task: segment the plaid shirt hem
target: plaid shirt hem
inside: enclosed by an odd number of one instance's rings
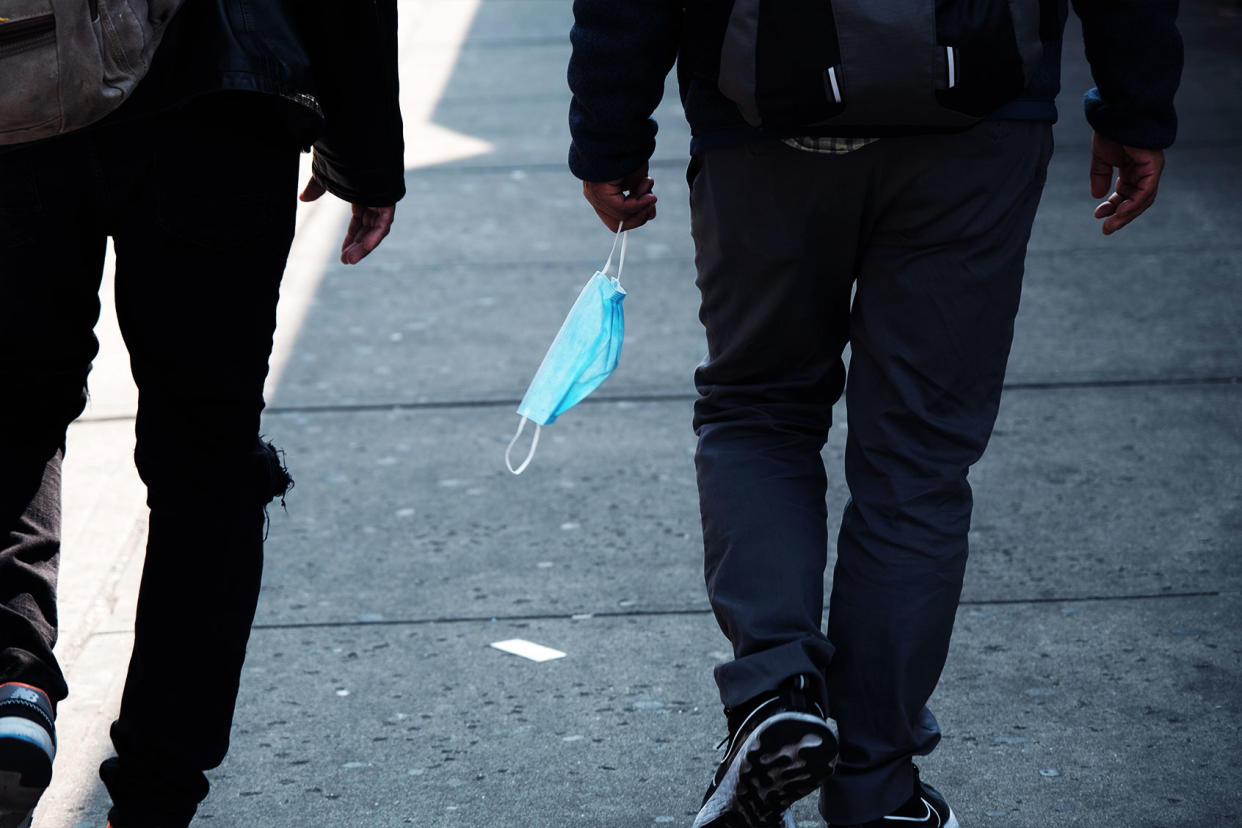
[[[785,144],[796,149],[812,152],[831,154],[846,154],[857,150],[880,139],[860,137],[803,136],[783,139]]]

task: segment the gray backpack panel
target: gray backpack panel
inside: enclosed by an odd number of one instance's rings
[[[119,107],[145,75],[165,28],[184,0],[5,0],[0,6],[0,138],[0,144],[22,143],[56,136],[94,123]]]

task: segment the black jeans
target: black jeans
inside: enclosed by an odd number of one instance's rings
[[[940,735],[926,705],[943,669],[964,572],[972,498],[966,472],[985,450],[997,412],[1021,288],[1025,251],[1052,147],[1048,123],[990,122],[960,134],[885,139],[845,155],[812,154],[777,142],[711,150],[695,161],[691,199],[698,276],[709,355],[696,374],[697,456],[708,593],[718,621],[733,645],[735,660],[716,668],[723,704],[737,706],[798,673],[813,677],[841,731],[838,769],[825,788],[821,809],[832,824],[853,825],[889,814],[911,794],[911,756],[930,752]],[[848,411],[845,474],[851,497],[840,527],[827,634],[821,632],[828,537],[825,470],[821,458],[835,403],[845,390]],[[851,344],[848,386],[841,353]]]
[[[265,506],[291,484],[274,447],[259,438],[259,424],[279,287],[294,227],[298,151],[266,99],[222,94],[180,112],[142,116],[0,154],[0,681],[22,681],[42,688],[57,702],[69,692],[52,652],[57,623],[55,590],[60,539],[60,470],[67,427],[85,408],[87,374],[99,346],[93,335],[107,235],[115,239],[117,312],[139,391],[135,460],[149,493],[150,529],[135,626],[135,642],[119,718],[111,730],[118,757],[106,763],[102,773],[115,803],[111,816],[118,828],[187,824],[208,788],[202,771],[217,766],[225,755],[245,649],[259,593]]]

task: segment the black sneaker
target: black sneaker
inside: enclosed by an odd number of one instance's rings
[[[920,781],[917,766],[914,770],[914,791],[912,796],[895,812],[881,819],[866,823],[855,828],[918,828],[922,826],[929,828],[959,828],[959,823],[944,797],[933,787]]]
[[[762,697],[740,709],[726,710],[730,727],[726,752],[692,828],[794,828],[789,806],[819,787],[831,774],[837,755],[836,737],[821,708],[806,697],[804,676],[798,676],[770,696]]]
[[[25,828],[29,826],[31,813],[51,779],[52,763],[56,750],[54,719],[50,701],[44,692],[29,685],[13,682],[0,685],[0,828]]]

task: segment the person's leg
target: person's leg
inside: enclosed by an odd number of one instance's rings
[[[848,310],[859,220],[852,199],[864,180],[850,158],[808,153],[774,143],[709,151],[700,161],[691,192],[692,224],[708,354],[695,376],[699,394],[693,423],[699,438],[696,460],[704,537],[706,588],[718,622],[733,645],[735,659],[715,669],[724,706],[737,707],[795,675],[805,674],[813,681],[812,696],[824,701],[823,675],[833,652],[821,629],[827,544],[825,472],[820,454],[845,380],[841,354],[848,336]]]
[[[110,815],[114,828],[174,828],[188,823],[208,788],[204,773],[225,757],[243,660],[260,588],[265,506],[291,485],[276,450],[260,438],[259,427],[279,286],[294,228],[298,148],[286,135],[266,98],[222,96],[198,103],[186,112],[156,116],[146,137],[152,144],[144,191],[116,232],[118,313],[139,392],[136,463],[149,492],[150,531],[135,624],[135,641],[119,717],[111,731],[117,755],[100,769],[115,804]]]
[[[68,694],[65,679],[52,651],[57,635],[56,588],[61,532],[61,469],[67,425],[81,413],[86,401],[86,377],[98,346],[92,332],[98,313],[98,293],[106,240],[93,212],[94,177],[89,142],[76,136],[0,153],[0,557],[0,736],[0,776],[20,775],[0,785],[0,824],[29,808],[50,779],[51,725],[36,709],[46,705],[46,714]],[[44,743],[44,756],[30,749],[31,741]],[[30,726],[47,730],[46,741]],[[45,698],[30,695],[35,687]]]
[[[844,380],[841,353],[848,335],[848,306],[858,220],[842,199],[866,178],[836,157],[809,154],[774,143],[710,151],[698,160],[690,197],[703,322],[709,355],[695,374],[699,392],[694,421],[699,440],[696,457],[705,546],[705,571],[709,598],[721,627],[732,643],[735,659],[716,668],[716,676],[729,725],[728,747],[693,825],[697,828],[739,825],[787,825],[790,804],[814,790],[832,769],[837,743],[825,716],[824,673],[833,652],[820,628],[827,543],[824,469],[820,454]]]
[[[873,209],[869,212],[851,325],[846,476],[851,495],[841,526],[827,632],[835,651],[828,675],[830,711],[839,726],[841,746],[837,773],[825,784],[822,811],[832,825],[855,825],[886,816],[910,798],[914,782],[911,756],[929,753],[939,740],[938,727],[926,705],[943,669],[964,572],[972,498],[966,472],[984,452],[995,419],[1019,300],[1026,247],[1051,150],[1051,127],[1041,123],[997,122],[956,135],[883,140],[875,146],[884,156]]]

